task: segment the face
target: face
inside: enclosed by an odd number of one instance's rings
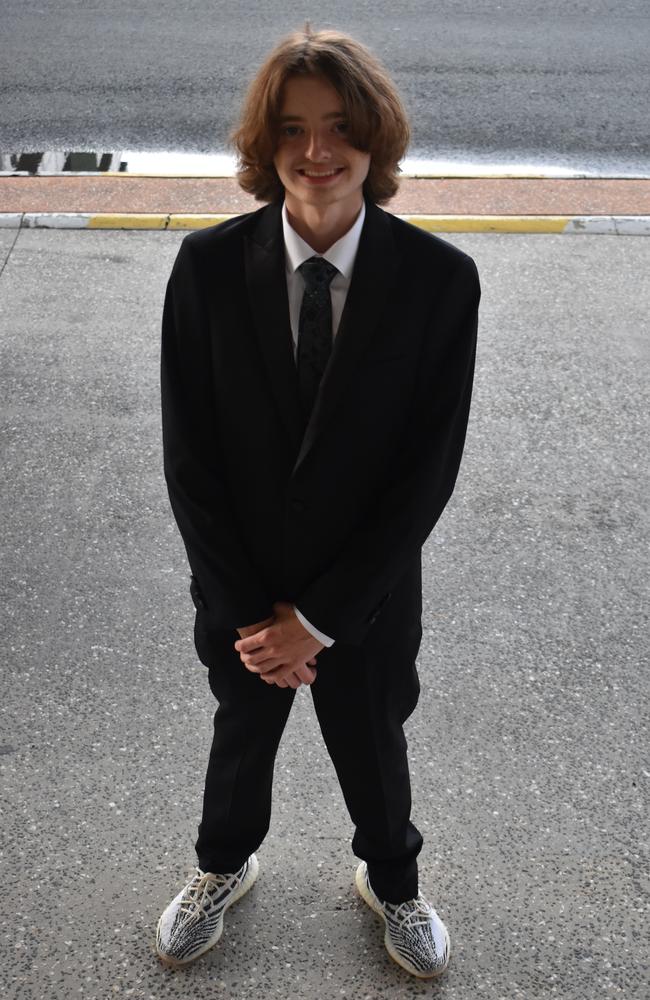
[[[342,210],[355,214],[360,210],[363,198],[362,188],[370,166],[370,154],[355,149],[347,139],[347,122],[341,98],[333,86],[325,78],[313,76],[297,76],[288,78],[284,86],[278,138],[274,163],[285,192],[287,209],[295,215],[299,215],[302,206],[326,207],[336,205]]]

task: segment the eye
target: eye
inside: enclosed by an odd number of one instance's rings
[[[346,120],[342,120],[335,123],[334,127],[334,131],[339,134],[343,135],[347,133],[349,129],[349,124]]]
[[[298,135],[300,131],[300,127],[297,125],[285,125],[281,127],[281,135],[290,138],[294,137]]]

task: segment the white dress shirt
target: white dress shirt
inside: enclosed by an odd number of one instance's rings
[[[306,243],[290,225],[285,204],[282,209],[282,222],[285,248],[286,274],[290,319],[295,359],[297,355],[300,310],[305,287],[304,279],[298,269],[303,262],[314,256],[320,256],[336,267],[338,272],[331,281],[330,288],[332,311],[332,334],[336,337],[351,280],[361,232],[365,216],[365,203],[363,203],[360,212],[352,227],[341,238],[322,254],[318,253]],[[322,633],[306,619],[294,604],[294,610],[298,619],[311,634],[327,647],[332,646],[335,640]]]

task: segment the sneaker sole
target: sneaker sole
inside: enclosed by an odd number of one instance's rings
[[[189,958],[180,960],[160,951],[157,944],[162,915],[158,922],[156,933],[156,953],[163,964],[172,968],[178,968],[186,966],[192,963],[211,949],[218,943],[223,931],[224,916],[228,908],[244,896],[256,881],[259,871],[259,864],[254,853],[245,877],[239,887],[232,895],[224,906],[213,935],[207,941],[202,948]]]
[[[364,901],[370,908],[382,918],[386,928],[384,942],[387,952],[394,961],[411,974],[419,978],[428,979],[440,976],[446,969],[449,963],[450,953],[450,939],[446,927],[444,928],[447,954],[447,959],[444,965],[430,973],[424,973],[408,963],[393,947],[388,931],[388,923],[380,905],[373,895],[371,895],[366,884],[364,865],[360,865],[357,869],[355,880],[357,890]]]

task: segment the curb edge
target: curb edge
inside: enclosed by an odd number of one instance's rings
[[[557,215],[438,215],[409,213],[396,216],[430,232],[483,232],[626,235],[650,235],[650,215],[583,215],[579,216]],[[53,229],[158,230],[191,230],[215,225],[235,217],[237,213],[194,214],[188,213],[0,213],[0,229],[30,228]]]

